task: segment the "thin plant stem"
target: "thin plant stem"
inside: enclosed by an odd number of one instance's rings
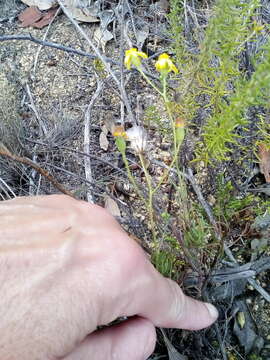
[[[157,86],[155,85],[153,84],[155,83],[151,82],[147,75],[143,72],[142,68],[138,67],[137,69],[149,85],[152,87],[163,97],[163,94]]]
[[[150,176],[146,166],[144,157],[141,152],[140,154],[139,152],[139,158],[145,175],[148,188],[148,203],[147,205],[149,214],[151,229],[152,234],[153,238],[154,244],[156,244],[156,240],[155,223],[154,219],[153,202],[153,189],[152,185],[151,176]]]
[[[171,124],[172,130],[173,130],[174,150],[174,156],[172,161],[169,167],[165,173],[161,178],[159,182],[155,188],[153,190],[153,194],[158,190],[164,180],[168,175],[175,163],[176,163],[177,167],[178,170],[179,168],[177,162],[177,160],[180,149],[181,144],[177,145],[176,134],[173,116],[169,105],[169,100],[167,94],[167,77],[162,75],[161,79],[163,87],[163,91],[162,95],[165,105]]]
[[[147,202],[140,190],[137,183],[136,182],[133,175],[132,174],[130,170],[129,164],[125,152],[122,153],[122,157],[127,173],[128,177],[132,184],[135,190],[139,196],[143,201],[146,206],[148,206]]]
[[[180,149],[180,145],[179,145],[174,155],[173,159],[171,163],[168,167],[165,173],[161,178],[159,182],[153,190],[153,194],[158,190],[164,180],[168,175],[176,162]]]

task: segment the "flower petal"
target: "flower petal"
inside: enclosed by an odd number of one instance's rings
[[[171,68],[172,71],[176,74],[179,72],[175,65],[172,63]]]
[[[142,57],[143,58],[148,58],[148,55],[146,53],[138,51],[137,54],[138,55]]]

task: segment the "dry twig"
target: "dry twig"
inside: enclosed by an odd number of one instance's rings
[[[12,153],[0,142],[0,156],[1,156],[22,164],[27,165],[33,168],[41,175],[45,177],[48,181],[52,183],[54,187],[64,194],[69,196],[74,197],[72,193],[68,190],[64,188],[64,186],[57,181],[48,171],[42,168],[29,158],[23,157],[18,156]]]
[[[28,35],[6,35],[0,36],[0,42],[7,41],[22,40],[26,41],[30,41],[40,45],[49,47],[53,48],[67,52],[82,56],[87,57],[94,60],[98,58],[98,56],[91,54],[81,50],[77,50],[67,46],[53,42],[45,41],[42,40],[34,37],[30,34]],[[110,58],[104,57],[104,60],[108,63],[119,65],[119,63]]]
[[[50,22],[47,28],[43,38],[43,41],[45,41],[50,30],[51,26],[55,19],[58,15],[60,11],[60,8],[58,8],[56,12]],[[43,45],[40,45],[36,54],[34,64],[33,71],[33,75],[35,76],[37,64],[38,62],[39,55],[43,47]]]
[[[97,88],[93,96],[92,97],[90,102],[85,112],[84,127],[84,150],[85,154],[89,155],[90,151],[90,124],[92,108],[93,108],[94,104],[103,88],[103,84],[102,82],[98,80],[97,83]],[[93,183],[90,157],[89,156],[84,158],[85,174],[87,180]],[[88,190],[87,193],[87,201],[94,204],[94,200],[92,194],[90,190]]]

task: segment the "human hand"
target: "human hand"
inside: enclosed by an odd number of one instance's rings
[[[83,360],[87,359],[96,360],[122,359],[137,360],[146,359],[154,349],[156,338],[154,326],[190,329],[200,329],[208,326],[216,320],[215,308],[185,296],[177,284],[158,273],[148,260],[140,246],[125,233],[111,215],[99,206],[93,205],[61,195],[18,198],[0,203],[0,360]],[[121,316],[133,317],[121,323],[95,331],[98,325],[107,324]]]

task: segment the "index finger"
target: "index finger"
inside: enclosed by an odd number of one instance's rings
[[[137,269],[140,267],[141,271],[137,271],[137,279],[131,279],[136,285],[131,287],[131,292],[128,296],[129,300],[125,315],[138,315],[148,319],[156,326],[161,327],[176,328],[192,330],[198,330],[209,326],[218,318],[218,313],[216,309],[213,305],[199,301],[185,295],[177,283],[170,279],[163,277],[145,257],[144,265],[140,264]]]
[[[143,302],[143,310],[139,315],[149,319],[158,327],[178,328],[192,330],[198,330],[209,326],[218,318],[218,313],[215,307],[211,304],[201,302],[185,295],[177,283],[170,279],[164,277],[154,269],[152,276],[152,282],[146,290],[142,289]]]

